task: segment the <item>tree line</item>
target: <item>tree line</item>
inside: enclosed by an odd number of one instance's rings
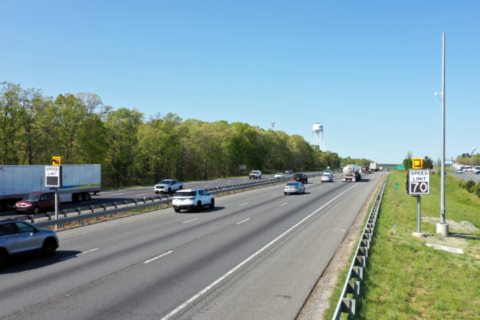
[[[266,130],[240,122],[229,123],[225,121],[207,122],[194,119],[183,120],[177,114],[146,116],[137,109],[120,108],[116,110],[104,104],[99,96],[91,93],[61,94],[54,98],[43,94],[39,89],[24,89],[18,84],[3,82],[0,88],[0,165],[50,165],[52,156],[62,156],[62,164],[102,164],[102,182],[105,187],[115,187],[153,184],[165,178],[175,178],[181,181],[216,178],[244,174],[243,164],[247,172],[252,169],[305,171],[326,168],[338,168],[342,162],[346,164],[369,160],[364,159],[340,158],[336,152],[325,152],[310,144],[300,135],[289,135],[282,131]]]

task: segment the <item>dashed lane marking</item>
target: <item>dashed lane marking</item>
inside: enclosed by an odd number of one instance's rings
[[[287,204],[288,203],[284,203],[279,206],[283,206]]]
[[[146,261],[144,263],[146,264],[156,260],[169,254],[173,252],[174,251],[169,251],[167,252],[162,254]]]
[[[244,203],[238,206],[243,206],[249,203]]]
[[[96,249],[93,249],[86,251],[80,253],[75,255],[70,256],[60,259],[62,261],[77,257],[84,254],[98,250],[98,248],[94,248]]]
[[[182,222],[183,223],[187,223],[198,219],[199,218],[196,218]]]
[[[251,219],[249,218],[246,219],[241,221],[237,223],[237,225],[247,221]]]

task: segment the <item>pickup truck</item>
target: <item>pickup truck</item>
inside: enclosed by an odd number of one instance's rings
[[[154,190],[156,194],[161,193],[173,193],[179,190],[183,190],[183,183],[176,180],[171,179],[167,179],[162,181],[155,185]]]
[[[261,179],[262,177],[262,172],[259,170],[253,170],[255,171],[251,171],[249,175],[249,179]]]

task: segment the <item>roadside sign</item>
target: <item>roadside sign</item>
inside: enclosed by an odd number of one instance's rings
[[[56,165],[57,166],[61,165],[61,157],[52,157],[52,165]]]
[[[408,194],[413,195],[430,195],[430,170],[424,170],[410,169],[408,173]]]
[[[48,187],[54,187],[59,188],[57,187],[62,187],[62,167],[60,166],[45,166],[45,186]]]
[[[423,158],[413,158],[412,161],[412,168],[415,169],[423,169],[423,167],[424,163]]]
[[[403,170],[404,169],[404,165],[399,165],[395,168],[398,170]]]
[[[398,189],[398,183],[395,183],[395,189]]]

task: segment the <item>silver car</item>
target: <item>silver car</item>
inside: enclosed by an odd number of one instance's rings
[[[301,193],[305,193],[305,186],[301,182],[293,181],[288,183],[287,183],[284,189],[284,194],[286,195],[291,193],[295,193],[299,194]]]
[[[10,257],[33,253],[40,253],[45,257],[50,257],[54,255],[56,250],[59,246],[59,241],[57,236],[54,231],[46,229],[39,229],[33,225],[22,220],[16,220],[13,219],[9,220],[0,221],[0,269],[5,268]]]

